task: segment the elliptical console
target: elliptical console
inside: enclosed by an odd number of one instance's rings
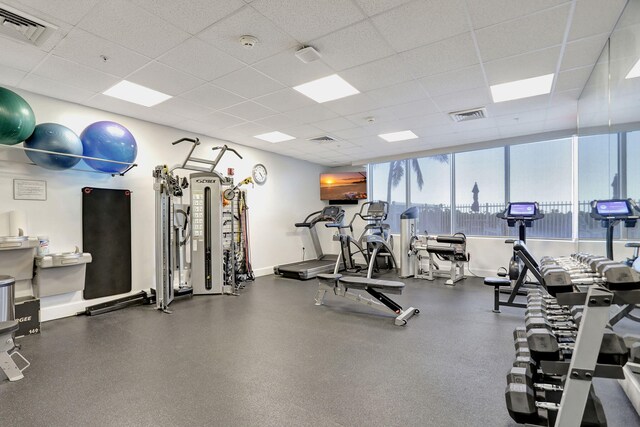
[[[594,219],[598,220],[603,228],[607,228],[606,241],[607,258],[613,260],[613,232],[615,227],[618,223],[623,222],[626,228],[631,228],[635,227],[639,218],[640,209],[633,199],[612,199],[608,200],[595,200],[591,202],[591,209],[590,216]]]

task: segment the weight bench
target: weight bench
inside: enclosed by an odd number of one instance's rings
[[[315,305],[322,305],[324,297],[327,291],[331,291],[336,295],[341,296],[356,302],[369,306],[378,310],[396,315],[394,325],[402,326],[406,325],[408,320],[414,315],[419,313],[418,309],[411,307],[405,310],[399,305],[383,293],[401,294],[405,285],[401,282],[350,276],[344,276],[340,274],[319,274],[318,277],[319,288],[315,298]],[[357,290],[364,290],[376,299],[369,298],[357,293],[351,292],[350,289]]]
[[[494,308],[492,311],[495,313],[500,313],[500,287],[511,286],[511,279],[504,277],[484,277],[484,284],[490,286],[494,286]]]
[[[19,329],[17,320],[0,322],[0,371],[2,371],[10,381],[17,381],[25,377],[22,373],[30,364],[22,355],[15,350],[14,338],[14,333]],[[27,365],[20,370],[12,358],[14,354],[19,356]]]

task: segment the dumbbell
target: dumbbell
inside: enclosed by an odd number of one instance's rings
[[[559,342],[558,338],[575,338],[575,332],[567,331],[555,331],[549,328],[541,327],[527,329],[527,342],[531,358],[537,362],[544,360],[555,361],[560,360],[562,353],[568,353],[566,356],[570,357],[575,347],[575,343]],[[605,329],[602,340],[598,357],[598,363],[605,364],[622,366],[628,361],[628,353],[623,339],[610,329]]]
[[[513,420],[520,424],[540,424],[543,418],[537,409],[545,409],[549,411],[557,411],[560,407],[555,403],[536,401],[536,390],[554,392],[560,392],[564,389],[559,385],[540,383],[534,383],[531,370],[524,367],[513,367],[507,375],[507,387],[505,391],[505,398],[508,411]]]
[[[535,379],[527,369],[514,367],[507,376],[507,387],[505,391],[505,397],[508,411],[513,420],[520,424],[555,425],[559,409],[563,391],[562,385],[558,383],[545,383],[535,382]],[[582,417],[581,426],[607,426],[606,419],[602,403],[595,393],[593,386],[591,386]],[[545,401],[535,399],[537,391],[544,391]],[[546,410],[546,419],[538,410],[540,409]]]
[[[524,328],[516,328],[513,333],[514,341],[514,345],[516,352],[516,358],[521,357],[525,357],[530,358],[530,351],[528,345],[526,331]]]

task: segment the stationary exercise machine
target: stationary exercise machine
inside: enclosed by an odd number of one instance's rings
[[[334,240],[340,241],[340,253],[334,267],[334,275],[343,270],[349,273],[359,273],[366,268],[366,277],[371,278],[383,268],[387,270],[398,270],[398,264],[393,253],[393,241],[390,231],[390,226],[385,222],[388,212],[388,203],[381,201],[370,201],[362,204],[359,212],[355,213],[349,224],[345,225],[334,223],[325,224],[330,228],[336,228],[340,231],[334,235]],[[358,218],[365,221],[366,225],[358,238],[354,238],[354,223]],[[360,254],[364,259],[366,266],[358,265],[354,256]]]
[[[308,229],[312,240],[316,255],[316,259],[305,260],[298,262],[281,265],[274,267],[274,273],[285,277],[303,280],[311,279],[322,273],[329,273],[333,271],[339,257],[339,255],[324,254],[315,226],[319,223],[341,224],[344,217],[344,211],[341,206],[330,205],[319,211],[313,212],[306,217],[303,222],[296,223],[295,227]]]
[[[236,227],[239,200],[245,200],[238,185],[251,182],[250,177],[234,187],[232,176],[224,176],[215,170],[225,153],[230,152],[242,159],[240,153],[225,145],[211,149],[218,154],[214,160],[193,157],[193,152],[200,143],[199,139],[183,138],[171,144],[175,145],[184,142],[192,143],[191,149],[183,162],[170,168],[165,165],[156,166],[153,173],[156,196],[156,277],[155,300],[157,309],[168,312],[168,307],[175,297],[181,295],[236,294],[238,288],[237,273],[237,239],[243,228]],[[190,188],[190,206],[182,203],[183,190]],[[188,179],[174,174],[179,170],[192,171]],[[176,271],[178,271],[178,289],[175,289]],[[243,257],[248,248],[242,247]]]
[[[401,214],[401,260],[400,277],[414,277],[429,280],[433,280],[437,277],[447,278],[445,284],[452,285],[464,279],[464,265],[471,258],[466,249],[466,236],[462,233],[457,233],[453,235],[419,235],[416,230],[416,221],[418,213],[418,207],[411,207]],[[448,271],[441,270],[438,261],[450,262],[450,267]]]
[[[640,208],[632,198],[625,199],[595,200],[591,202],[591,208],[590,217],[600,222],[601,226],[606,229],[606,257],[610,260],[614,260],[613,243],[614,230],[617,225],[623,223],[625,228],[632,228],[636,226],[640,215]],[[632,320],[640,322],[640,317],[633,316],[632,311],[639,307],[635,305],[629,304],[620,307],[619,312],[612,317],[617,322],[623,317],[627,317]],[[634,258],[625,260],[625,264],[633,266],[637,258],[639,243],[628,243],[624,246],[634,248]]]
[[[518,240],[526,244],[526,229],[532,227],[534,221],[544,218],[544,214],[540,210],[537,202],[509,202],[505,210],[497,214],[496,217],[507,222],[507,226],[511,228],[518,227]],[[514,249],[513,255],[509,263],[508,275],[511,280],[515,280],[519,279],[522,262],[517,256]],[[513,239],[508,239],[504,242],[508,244],[512,244],[516,241]]]

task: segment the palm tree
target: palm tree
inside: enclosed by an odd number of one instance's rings
[[[395,161],[390,161],[387,188],[387,202],[391,205],[391,190],[399,185],[405,173],[404,169],[405,161],[403,160],[399,160]],[[418,159],[415,158],[410,160],[411,167],[416,175],[416,179],[419,189],[422,190],[424,185],[424,179]],[[436,161],[440,163],[449,163],[449,154],[440,154],[426,158],[428,159]]]

